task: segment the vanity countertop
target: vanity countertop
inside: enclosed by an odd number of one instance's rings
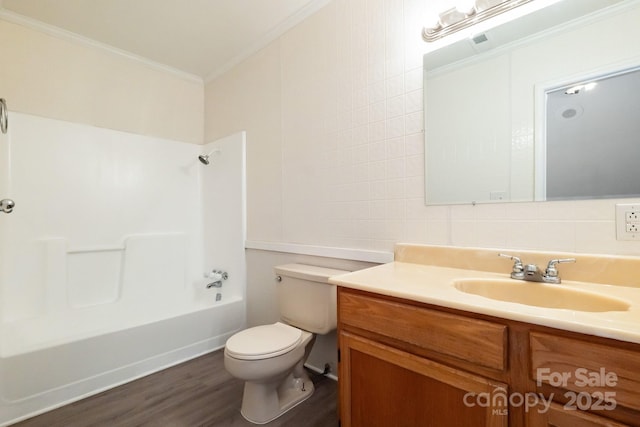
[[[637,282],[640,271],[640,257],[601,257],[590,255],[511,251],[510,253],[522,257],[524,263],[534,262],[543,268],[542,259],[577,257],[577,264],[562,264],[559,268],[563,280],[558,286],[595,293],[626,301],[631,306],[625,311],[587,312],[553,308],[548,308],[496,300],[460,291],[453,286],[454,280],[467,279],[488,279],[511,280],[509,276],[511,264],[497,257],[498,250],[409,245],[396,245],[395,262],[332,277],[330,282],[339,286],[497,317],[640,344],[640,287]],[[610,268],[615,273],[610,282],[603,280]],[[584,272],[591,266],[597,266],[598,271]],[[586,281],[584,277],[595,278],[601,282]],[[525,285],[532,282],[521,282]]]

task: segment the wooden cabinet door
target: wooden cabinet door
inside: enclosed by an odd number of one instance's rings
[[[508,423],[507,385],[464,372],[344,331],[340,335],[340,370],[339,374],[341,425],[345,427],[485,427],[506,427]]]
[[[606,418],[594,415],[577,410],[567,410],[561,405],[552,403],[546,412],[542,407],[530,408],[527,417],[527,427],[627,427],[627,425],[612,421]]]

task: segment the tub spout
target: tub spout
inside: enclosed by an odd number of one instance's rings
[[[222,281],[215,281],[206,285],[206,288],[209,289],[214,287],[217,288],[221,288],[222,286]]]

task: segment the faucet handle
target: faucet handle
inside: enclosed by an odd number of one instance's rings
[[[575,263],[577,259],[573,258],[569,258],[565,259],[553,259],[549,261],[547,267],[545,271],[545,276],[548,277],[557,277],[558,275],[558,271],[556,267],[557,264],[562,263]]]
[[[519,257],[507,254],[499,253],[498,256],[508,258],[514,261],[513,267],[512,268],[511,277],[515,279],[522,279],[524,276],[524,267],[520,258]]]
[[[543,277],[543,281],[547,283],[552,283],[557,284],[561,283],[561,279],[558,275],[558,271],[556,265],[560,263],[569,263],[576,262],[576,258],[569,258],[565,259],[554,259],[550,260],[548,264]]]
[[[510,258],[508,259],[513,260],[517,263],[522,264],[522,262],[520,258],[509,254],[499,253],[498,256],[501,257]]]

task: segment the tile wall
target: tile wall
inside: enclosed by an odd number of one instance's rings
[[[572,251],[640,255],[640,242],[616,241],[614,217],[616,200],[424,207],[422,79],[422,56],[425,48],[420,36],[421,22],[426,2],[422,0],[335,0],[266,48],[229,72],[205,85],[205,138],[209,140],[243,129],[247,129],[248,240],[391,251],[396,242]]]

